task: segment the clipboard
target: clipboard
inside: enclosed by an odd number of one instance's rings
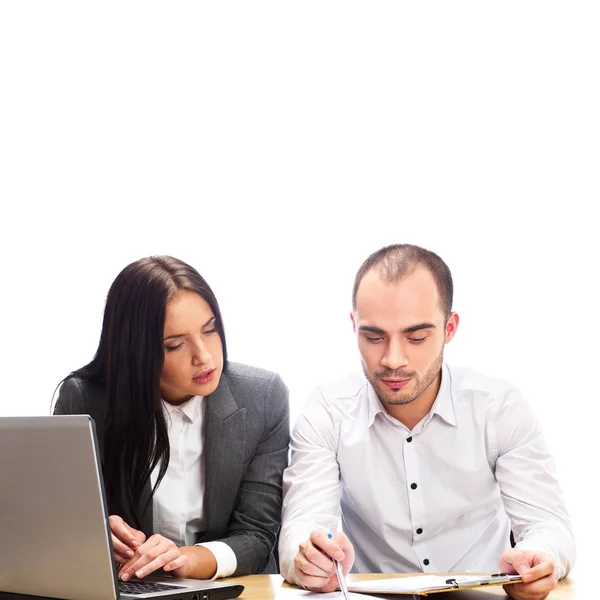
[[[430,594],[477,588],[486,586],[503,585],[517,583],[523,581],[519,575],[509,575],[504,573],[469,575],[462,575],[449,573],[444,575],[422,575],[403,577],[395,577],[386,579],[368,580],[348,583],[348,590],[352,592],[375,594],[402,594],[426,596]]]

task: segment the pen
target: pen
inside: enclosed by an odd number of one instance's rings
[[[345,600],[349,600],[349,595],[348,590],[343,574],[342,569],[338,561],[332,558],[334,566],[338,579],[341,591],[345,599]],[[330,532],[328,535],[328,539],[332,539],[332,535]]]

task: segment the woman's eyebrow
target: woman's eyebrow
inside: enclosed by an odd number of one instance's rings
[[[174,334],[164,338],[164,341],[171,339],[174,339],[184,337],[185,334]],[[202,328],[205,328],[207,326],[217,318],[213,315],[207,322],[202,325]]]

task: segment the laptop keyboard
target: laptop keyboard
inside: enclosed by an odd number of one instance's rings
[[[144,594],[181,589],[181,586],[177,586],[164,583],[138,581],[134,580],[134,581],[125,582],[119,581],[119,589],[120,593],[131,594],[133,595],[138,594]]]

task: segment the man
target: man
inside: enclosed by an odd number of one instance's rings
[[[292,435],[292,462],[284,474],[283,523],[279,547],[281,573],[287,580],[315,591],[332,592],[338,585],[330,556],[340,561],[346,575],[354,565],[354,572],[448,572],[497,571],[521,574],[523,583],[506,586],[507,593],[520,600],[544,599],[573,565],[575,542],[552,461],[543,440],[541,429],[527,402],[511,384],[464,369],[450,367],[443,362],[443,347],[454,338],[460,319],[452,310],[453,286],[450,270],[438,255],[414,245],[393,245],[373,253],[359,269],[354,283],[352,320],[365,376],[351,376],[338,383],[319,387],[308,401]],[[337,532],[340,517],[343,531],[328,539],[328,532]],[[511,531],[517,546],[511,548]]]

